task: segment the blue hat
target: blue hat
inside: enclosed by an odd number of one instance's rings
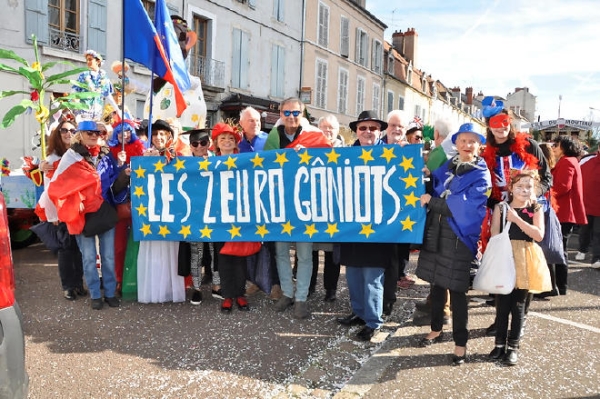
[[[494,98],[493,96],[486,96],[482,101],[482,113],[484,117],[489,118],[496,115],[502,111],[504,107],[503,102]]]
[[[462,124],[457,132],[453,134],[451,139],[453,144],[456,144],[456,140],[459,134],[464,133],[471,133],[476,135],[480,137],[481,144],[485,144],[486,142],[486,137],[480,132],[478,130],[474,124],[472,123],[464,123],[466,124]]]
[[[98,127],[96,122],[92,120],[83,120],[78,123],[77,129],[80,131],[99,131]]]

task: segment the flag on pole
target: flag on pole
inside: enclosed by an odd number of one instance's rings
[[[142,4],[141,0],[127,0],[123,2],[124,22],[123,34],[124,36],[124,58],[140,63],[165,80],[173,85],[175,95],[178,117],[186,109],[186,103],[182,93],[182,88],[179,86],[165,49],[156,29],[152,23]]]
[[[168,60],[170,60],[175,79],[181,91],[186,91],[192,86],[187,71],[187,67],[171,20],[166,2],[165,0],[157,0],[155,7],[155,26],[164,48]]]

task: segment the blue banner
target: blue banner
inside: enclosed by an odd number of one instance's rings
[[[390,242],[422,243],[426,209],[421,207],[419,199],[424,192],[422,145],[328,148],[309,148],[298,151],[287,149],[206,158],[194,157],[177,157],[168,164],[164,157],[132,157],[131,189],[134,240],[203,241],[226,242],[231,241]]]

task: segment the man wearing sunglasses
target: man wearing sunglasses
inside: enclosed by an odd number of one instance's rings
[[[198,157],[204,157],[209,156],[210,136],[210,129],[194,129],[187,132],[180,133],[183,135],[189,134],[189,139],[191,154]]]
[[[294,304],[293,318],[305,319],[311,316],[307,305],[307,300],[312,272],[312,242],[296,242],[295,246],[297,258],[297,265],[296,288],[294,286],[290,256],[290,248],[293,243],[289,242],[275,242],[277,269],[283,295],[274,305],[275,311],[282,312]],[[280,105],[280,118],[281,124],[272,129],[268,136],[264,149],[270,150],[287,148],[303,131],[302,118],[305,107],[301,100],[297,98],[289,98],[282,101]]]
[[[268,135],[267,133],[261,131],[261,117],[258,111],[252,107],[247,107],[240,112],[240,118],[239,123],[242,128],[243,137],[238,146],[240,153],[262,151],[264,148]]]
[[[384,296],[384,273],[386,269],[392,268],[397,260],[396,244],[367,242],[341,243],[340,263],[346,266],[346,276],[350,297],[352,312],[347,317],[336,319],[339,323],[345,326],[362,325],[363,327],[357,334],[357,338],[363,341],[370,341],[373,336],[383,324]],[[348,124],[358,137],[353,146],[371,146],[384,144],[380,138],[383,130],[387,128],[388,124],[380,119],[375,111],[362,111],[357,120]]]

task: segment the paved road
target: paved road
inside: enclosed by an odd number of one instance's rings
[[[413,325],[414,302],[427,294],[427,286],[420,281],[411,289],[398,291],[399,300],[390,319],[370,344],[354,341],[355,328],[349,330],[337,324],[334,319],[348,312],[348,293],[342,276],[337,303],[327,304],[322,301],[322,288],[308,301],[314,316],[308,321],[293,320],[290,311],[280,314],[271,309],[272,303],[262,293],[251,297],[252,312],[235,311],[229,315],[220,314],[219,301],[209,297],[208,286],[204,292],[205,301],[199,306],[184,304],[145,305],[125,301],[122,307],[92,311],[87,298],[71,302],[62,299],[55,257],[39,244],[14,252],[18,299],[24,315],[27,347],[27,367],[31,379],[30,398],[329,398],[480,398],[583,398],[600,397],[600,287],[600,272],[586,264],[573,262],[569,276],[569,295],[533,302],[518,366],[504,367],[487,361],[486,356],[493,346],[493,338],[485,337],[483,332],[493,319],[493,309],[484,304],[485,295],[471,291],[469,362],[461,367],[449,366],[453,346],[449,333],[445,342],[423,349],[415,345],[428,328]],[[413,258],[409,271],[415,271]]]

